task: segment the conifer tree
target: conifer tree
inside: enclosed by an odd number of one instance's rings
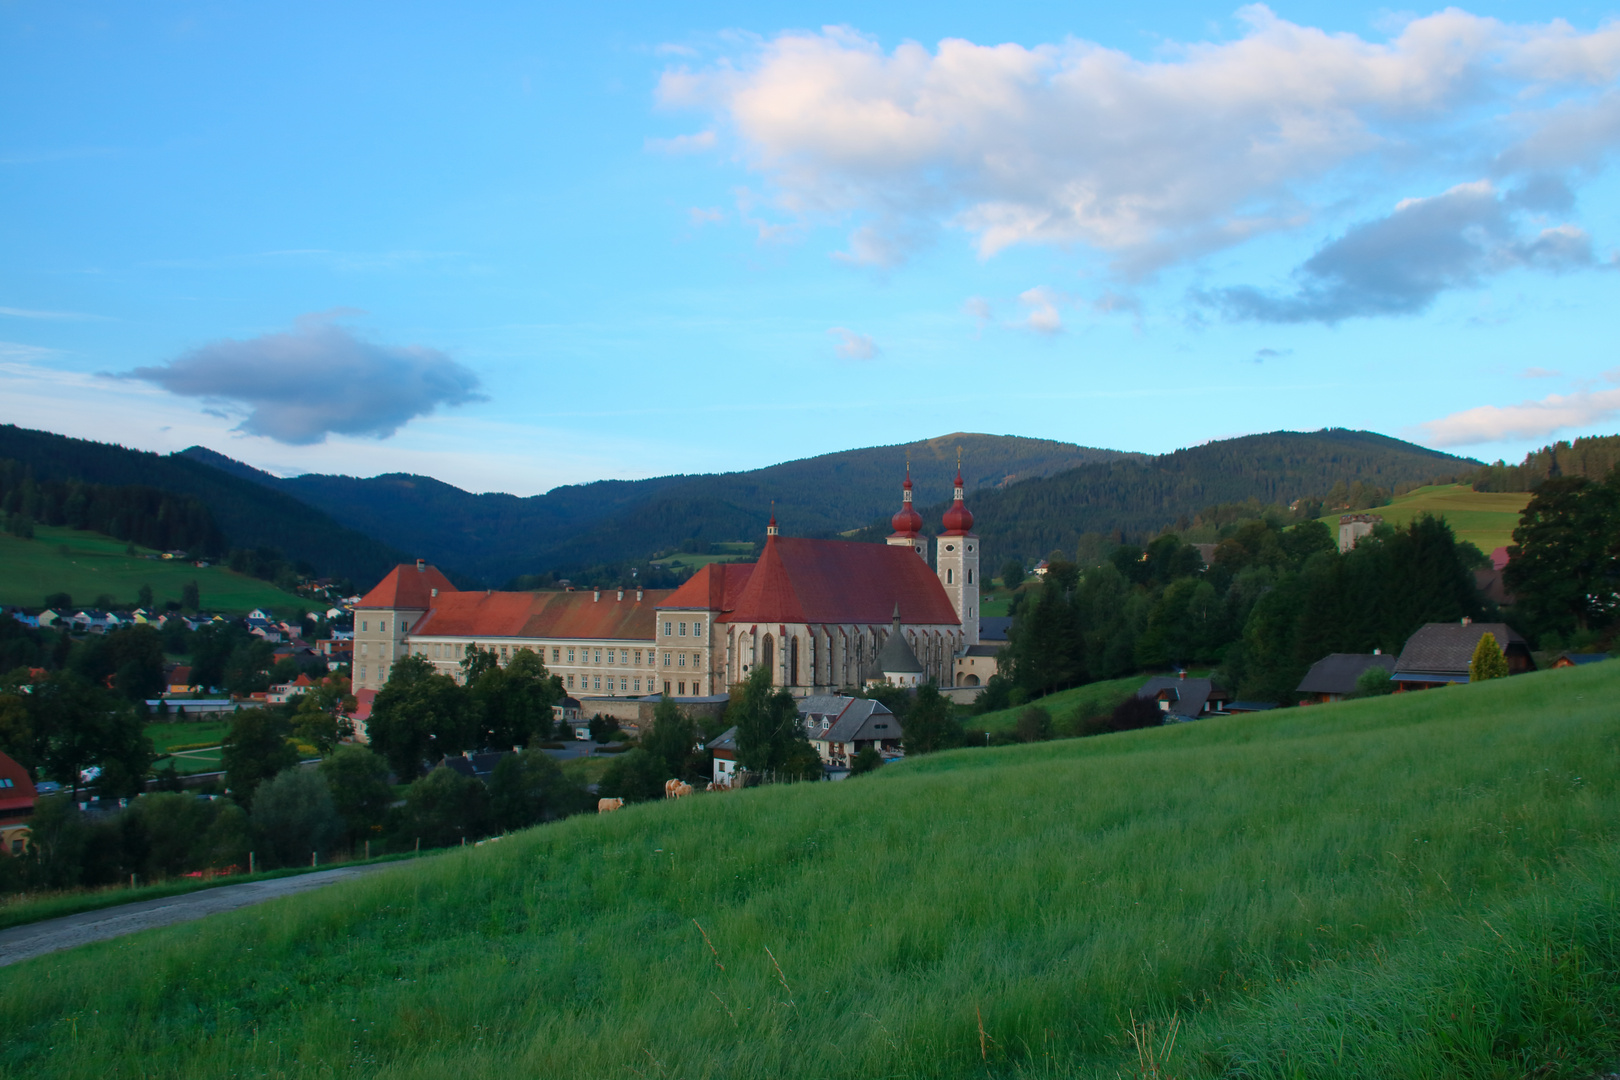
[[[1469,667],[1470,682],[1478,682],[1507,676],[1509,671],[1506,659],[1492,633],[1486,632],[1481,637],[1472,656]]]

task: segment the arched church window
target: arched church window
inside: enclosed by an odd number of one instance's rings
[[[799,638],[795,635],[790,641],[788,647],[789,671],[788,684],[795,686],[799,684]]]
[[[768,634],[764,637],[762,653],[762,662],[771,674],[771,681],[774,685],[774,638]]]

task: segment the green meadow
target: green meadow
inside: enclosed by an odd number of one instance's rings
[[[694,572],[704,566],[712,563],[728,561],[751,554],[754,549],[754,543],[745,541],[718,542],[711,545],[711,550],[708,554],[676,553],[661,559],[653,560],[653,565],[673,570],[685,570]]]
[[[1422,487],[1392,500],[1390,505],[1366,512],[1382,515],[1386,523],[1399,526],[1424,513],[1444,518],[1451,526],[1457,538],[1471,542],[1487,555],[1497,547],[1512,544],[1511,535],[1530,496],[1526,493],[1498,493],[1476,492],[1466,485],[1453,484]],[[1339,513],[1320,518],[1337,533]]]
[[[1100,681],[1057,692],[1028,703],[1047,709],[1060,730],[1066,720],[1077,717],[1081,719],[1107,714],[1144,684],[1150,676],[1144,673],[1111,680]],[[963,718],[964,726],[973,730],[994,733],[1013,730],[1024,705]]]
[[[941,1077],[1592,1077],[1620,1055],[1620,713],[1620,662],[1412,694],[995,750],[962,750],[889,766],[867,778],[708,795],[567,820],[299,897],[0,968],[0,1075],[20,1077]]]
[[[133,605],[142,584],[151,586],[156,604],[181,600],[185,584],[196,580],[203,609],[223,613],[244,613],[258,607],[290,616],[298,607],[310,608],[311,601],[276,589],[269,583],[216,566],[200,568],[188,562],[144,558],[152,552],[140,547],[133,556],[126,553],[127,545],[105,535],[68,528],[35,525],[36,539],[26,540],[0,533],[0,604],[39,608],[48,594],[68,592],[77,608],[89,607],[98,595],[107,594],[122,604]]]

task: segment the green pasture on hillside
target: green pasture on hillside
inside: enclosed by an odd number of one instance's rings
[[[1051,743],[949,752],[885,767],[871,777],[713,794],[570,819],[297,897],[0,968],[0,1076],[71,1078],[272,1076],[769,1078],[970,1077],[1590,1077],[1614,1067],[1620,1046],[1620,664],[1603,664],[1439,690]]]
[[[708,554],[676,553],[661,559],[653,560],[652,565],[674,570],[681,569],[695,571],[712,563],[728,561],[752,553],[754,546],[751,542],[737,541],[735,542],[718,542],[711,545],[711,550]]]
[[[168,753],[173,746],[206,743],[219,744],[230,730],[230,722],[209,719],[189,722],[156,722],[147,724],[143,730],[151,740],[157,753]]]
[[[1387,506],[1365,512],[1383,516],[1386,523],[1399,526],[1426,512],[1446,519],[1458,539],[1472,542],[1488,555],[1497,547],[1512,544],[1511,535],[1530,496],[1526,493],[1498,493],[1476,492],[1466,485],[1452,484],[1419,488],[1395,499]],[[1340,514],[1335,513],[1319,519],[1332,528],[1336,537]]]
[[[280,591],[269,583],[216,566],[200,568],[188,562],[146,559],[149,549],[137,548],[137,556],[126,555],[127,544],[101,534],[63,527],[35,526],[36,538],[28,541],[0,533],[0,604],[39,609],[47,595],[61,591],[70,594],[76,607],[89,607],[98,595],[105,594],[133,607],[141,585],[151,585],[157,605],[170,601],[180,602],[186,582],[197,581],[203,609],[221,613],[244,613],[258,607],[289,616],[300,606],[310,608],[310,600]]]
[[[1046,709],[1061,730],[1065,721],[1077,716],[1081,719],[1111,713],[1115,707],[1142,686],[1150,675],[1136,674],[1122,678],[1096,682],[1051,694],[1029,703]],[[994,733],[1013,730],[1019,713],[1026,706],[1019,706],[963,718],[964,727]]]

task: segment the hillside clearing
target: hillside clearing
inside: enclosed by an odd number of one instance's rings
[[[1487,555],[1497,547],[1512,544],[1511,535],[1530,496],[1526,493],[1500,493],[1476,492],[1466,485],[1453,484],[1421,487],[1392,500],[1388,506],[1366,511],[1383,517],[1386,523],[1400,527],[1423,513],[1444,517],[1459,540],[1471,542]],[[1340,514],[1335,512],[1320,519],[1337,533]]]
[[[1032,705],[1044,708],[1061,727],[1062,722],[1076,716],[1080,719],[1111,713],[1115,707],[1142,686],[1150,676],[1144,673],[1112,680],[1100,681],[1054,693],[1019,706],[963,718],[964,726],[972,730],[994,733],[1013,730],[1022,709]]]
[[[1620,1036],[1620,926],[1615,925],[1620,779],[1619,665],[1596,665],[1450,689],[999,750],[962,750],[887,767],[871,778],[710,795],[569,820],[311,895],[26,962],[0,973],[0,1072],[61,1077],[266,1075],[816,1077],[1146,1074],[1131,1036],[1151,1036],[1156,1058],[1173,1021],[1179,1034],[1161,1076],[1588,1076],[1610,1063]]]
[[[185,584],[196,580],[203,609],[236,615],[260,607],[290,616],[297,608],[312,608],[316,602],[277,590],[272,584],[217,566],[200,568],[189,562],[146,558],[148,549],[137,548],[137,555],[126,554],[127,544],[101,534],[36,524],[33,541],[0,533],[0,604],[38,609],[50,593],[67,592],[77,608],[90,607],[98,595],[106,594],[122,604],[133,606],[141,585],[150,585],[158,607],[169,601],[180,602]]]

